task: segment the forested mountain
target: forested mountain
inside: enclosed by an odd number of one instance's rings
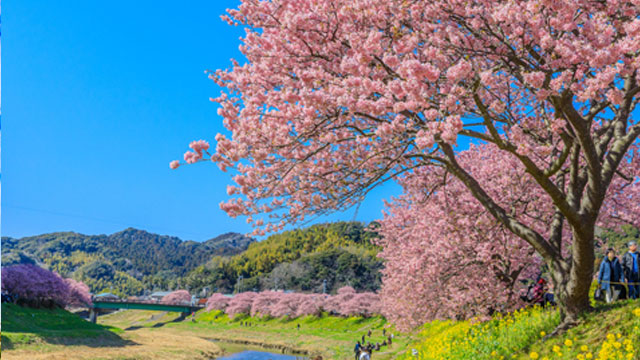
[[[252,243],[246,251],[229,258],[215,257],[208,263],[193,270],[185,279],[185,284],[192,289],[197,290],[207,287],[209,290],[223,292],[274,289],[288,289],[292,290],[321,292],[325,285],[327,293],[348,284],[358,290],[376,290],[380,287],[382,262],[376,257],[379,249],[370,242],[375,237],[375,233],[367,231],[364,224],[357,222],[339,222],[334,223],[316,225],[303,229],[298,229],[273,235],[260,242]]]
[[[208,261],[214,256],[230,256],[244,251],[254,239],[235,233],[224,234],[204,242],[184,241],[176,237],[153,234],[142,230],[130,228],[110,235],[85,235],[72,232],[59,232],[18,239],[2,237],[2,266],[23,262],[35,262],[43,264],[64,276],[73,277],[86,283],[95,292],[105,290],[121,294],[137,294],[146,289],[176,287],[181,277],[196,267]]]
[[[227,233],[203,242],[183,241],[176,237],[164,236],[130,228],[110,235],[85,235],[72,232],[52,233],[18,239],[2,237],[2,266],[18,263],[38,263],[64,276],[85,282],[93,292],[109,291],[121,295],[136,295],[146,291],[186,288],[193,293],[203,290],[224,292],[271,289],[284,289],[319,292],[325,290],[331,292],[346,284],[358,290],[374,291],[380,287],[382,262],[376,257],[379,249],[371,243],[374,233],[367,231],[364,224],[356,222],[337,222],[288,231],[273,235],[260,242],[237,233]]]

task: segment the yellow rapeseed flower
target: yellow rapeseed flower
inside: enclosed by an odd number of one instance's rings
[[[537,359],[539,358],[539,354],[536,352],[531,352],[530,354],[530,358],[533,359]]]
[[[573,341],[571,339],[567,339],[566,341],[565,339],[564,345],[568,347],[571,347],[573,345]]]

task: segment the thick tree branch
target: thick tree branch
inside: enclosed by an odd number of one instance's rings
[[[561,254],[546,240],[538,233],[532,229],[511,216],[488,195],[477,181],[476,179],[460,166],[456,159],[455,153],[450,145],[441,141],[437,141],[443,151],[447,159],[447,169],[459,179],[463,182],[473,195],[489,212],[509,230],[532,245],[547,261],[561,261]]]
[[[511,153],[517,157],[525,167],[527,172],[533,176],[536,181],[545,191],[550,196],[556,207],[561,210],[570,223],[575,226],[579,226],[581,220],[574,208],[570,206],[563,191],[558,188],[551,180],[549,175],[542,170],[527,156],[518,153],[516,147],[512,144],[502,139],[493,124],[491,116],[486,107],[482,102],[477,93],[474,93],[474,100],[484,119],[486,125],[495,143],[498,147]],[[554,170],[549,173],[554,173]]]

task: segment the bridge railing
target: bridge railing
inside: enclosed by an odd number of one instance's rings
[[[159,300],[155,300],[149,299],[145,300],[139,299],[124,299],[102,298],[95,298],[95,297],[91,300],[94,302],[123,303],[135,303],[139,304],[160,305],[181,306],[202,307],[206,306],[201,304],[194,303],[193,305],[191,301],[177,302],[171,302]]]

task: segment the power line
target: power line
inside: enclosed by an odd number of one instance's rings
[[[57,211],[12,205],[2,204],[2,208],[10,208],[42,213],[64,217],[81,219],[118,225],[136,228],[145,228],[146,226],[110,219],[94,217],[78,214],[66,213]],[[171,233],[178,233],[188,234],[194,236],[204,237],[206,239],[212,238],[210,234],[209,235],[174,229],[159,227],[158,230],[165,231]]]

